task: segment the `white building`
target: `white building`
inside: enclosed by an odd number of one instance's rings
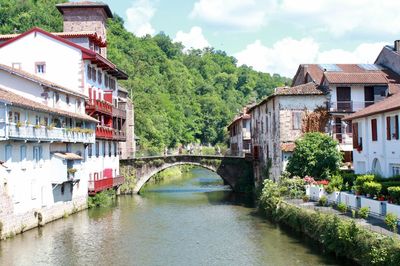
[[[85,107],[86,113],[99,121],[95,130],[97,143],[86,146],[88,157],[85,167],[89,174],[89,193],[94,194],[105,189],[117,186],[123,182],[123,178],[119,173],[119,143],[126,141],[126,109],[121,108],[126,105],[122,104],[118,97],[118,79],[127,79],[127,75],[106,58],[106,35],[105,23],[106,19],[112,16],[107,5],[93,2],[77,2],[57,5],[57,7],[64,16],[64,33],[51,34],[37,27],[19,35],[5,35],[0,37],[3,42],[0,46],[0,57],[3,64],[28,72],[64,86],[75,92],[86,96]]]
[[[303,135],[304,131],[304,121],[307,115],[319,109],[326,109],[327,100],[325,92],[316,84],[312,82],[306,84],[293,87],[289,87],[277,88],[274,94],[268,97],[256,105],[250,108],[248,112],[251,116],[252,143],[254,163],[254,170],[256,182],[261,183],[264,178],[269,177],[270,179],[277,180],[285,169],[289,158],[291,157],[295,147],[295,141]]]
[[[231,123],[227,128],[229,132],[230,136],[230,154],[236,156],[243,156],[247,153],[251,153],[251,127],[250,129],[251,118],[249,114],[247,114],[247,108],[244,108],[242,113],[241,113],[236,117],[234,119]]]
[[[296,74],[293,79],[293,86],[304,84],[308,82],[313,81],[322,86],[328,91],[330,119],[327,130],[330,135],[339,142],[340,149],[343,153],[345,162],[352,162],[352,125],[341,120],[347,115],[351,114],[371,105],[397,92],[398,88],[395,84],[400,83],[400,76],[389,69],[382,65],[376,64],[301,64]]]
[[[390,177],[396,175],[400,175],[400,151],[399,128],[400,104],[400,94],[398,93],[380,102],[370,106],[347,117],[344,119],[351,121],[353,126],[354,166],[355,173],[360,174],[371,173],[375,173],[386,177]]]
[[[97,120],[85,114],[84,102],[85,96],[62,86],[19,70],[0,64],[0,159],[2,163],[0,185],[0,198],[7,206],[0,210],[0,219],[3,223],[3,232],[13,232],[37,226],[38,222],[36,213],[40,212],[42,219],[49,221],[62,216],[64,212],[70,213],[73,209],[77,210],[86,207],[89,175],[85,167],[87,159],[86,146],[95,143],[95,127]]]

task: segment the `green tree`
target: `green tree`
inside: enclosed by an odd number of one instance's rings
[[[342,155],[337,147],[338,143],[329,136],[325,134],[317,132],[312,133],[308,133],[296,141],[296,147],[292,156],[289,160],[287,168],[287,171],[296,176],[301,176],[303,177],[307,175],[317,178],[329,178],[339,170],[340,163],[342,160]]]

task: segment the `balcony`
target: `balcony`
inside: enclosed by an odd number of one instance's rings
[[[330,104],[329,111],[332,112],[345,113],[349,113],[356,112],[375,103],[374,101],[340,101],[336,102],[331,102]]]
[[[118,108],[113,106],[112,111],[112,113],[113,117],[117,117],[121,118],[126,119],[126,110],[121,108]]]
[[[110,115],[110,117],[113,113],[113,107],[111,103],[104,101],[96,99],[97,100],[91,99],[89,101],[88,99],[85,103],[86,112],[90,115],[91,113],[98,112],[104,114]]]
[[[96,128],[96,138],[101,139],[113,139],[114,131],[114,129],[110,127],[102,126],[98,125]]]
[[[126,141],[126,132],[123,130],[114,130],[113,135],[113,140],[122,141],[122,142]]]
[[[125,180],[123,176],[117,176],[113,177],[112,174],[113,172],[111,168],[103,169],[103,173],[102,178],[98,178],[98,177],[101,172],[97,173],[94,173],[93,178],[91,177],[89,181],[88,191],[89,195],[93,195],[104,190],[108,189],[122,185],[125,181]]]
[[[19,125],[15,123],[10,123],[6,125],[8,134],[8,138],[12,139],[28,141],[53,141],[62,142],[85,143],[95,143],[95,135],[93,131],[89,129],[73,128],[71,129],[67,128],[63,128],[49,127],[38,125]],[[6,123],[1,123],[4,124],[0,128]]]

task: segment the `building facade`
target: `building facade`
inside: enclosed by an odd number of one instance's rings
[[[231,123],[227,128],[229,132],[230,140],[229,145],[230,143],[230,154],[234,156],[245,156],[245,154],[251,153],[251,116],[247,112],[247,108],[244,108],[242,112],[236,117],[234,119]]]
[[[248,110],[251,116],[252,144],[254,164],[255,181],[259,184],[266,178],[277,180],[285,169],[289,158],[291,157],[295,147],[295,141],[302,136],[305,130],[304,124],[308,115],[320,109],[326,110],[327,101],[326,94],[319,86],[312,82],[306,84],[288,88],[290,87],[277,88],[274,94],[268,97]]]
[[[380,102],[370,106],[345,118],[345,120],[352,121],[353,129],[354,165],[355,173],[359,174],[372,173],[380,175],[384,177],[388,177],[400,175],[400,151],[399,128],[400,104],[400,94],[395,94]]]

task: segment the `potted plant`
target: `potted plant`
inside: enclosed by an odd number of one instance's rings
[[[34,127],[36,129],[40,129],[41,127],[41,125],[39,124],[35,124]]]
[[[48,130],[50,130],[54,129],[54,126],[56,126],[52,123],[46,126],[47,131]]]
[[[70,168],[67,170],[69,178],[71,178],[72,179],[77,171],[77,169],[75,168]]]
[[[16,127],[19,128],[22,126],[22,122],[21,121],[17,121],[16,123]]]

